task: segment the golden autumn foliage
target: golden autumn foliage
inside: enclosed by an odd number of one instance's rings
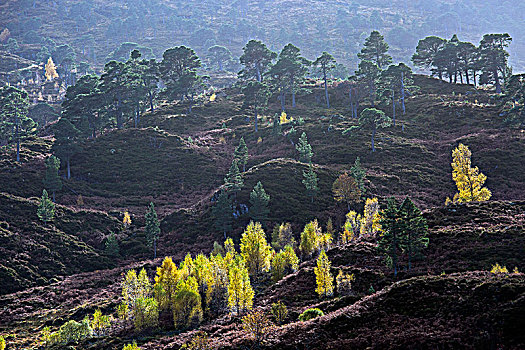
[[[216,99],[216,94],[214,93],[210,96],[209,100],[210,102],[214,102]]]
[[[339,270],[339,274],[336,276],[336,280],[337,292],[340,295],[347,295],[351,293],[352,291],[352,283],[355,279],[355,275],[353,274],[344,273],[342,270]]]
[[[243,324],[243,328],[253,339],[256,345],[260,344],[270,330],[271,330],[272,324],[264,312],[259,310],[255,310],[244,316],[242,320]]]
[[[346,216],[346,220],[343,227],[343,231],[341,234],[341,241],[343,244],[347,244],[358,237],[360,233],[361,223],[362,219],[361,215],[354,211],[350,211]]]
[[[459,192],[455,194],[452,201],[457,202],[486,201],[490,199],[492,193],[487,188],[483,186],[487,178],[484,174],[480,172],[478,167],[472,167],[471,160],[471,152],[468,147],[460,143],[459,146],[452,151],[453,162],[451,163],[453,170],[452,177],[455,182]]]
[[[229,269],[228,278],[228,305],[232,313],[240,314],[252,308],[253,304],[254,291],[251,286],[248,270],[246,269],[244,261],[240,256],[236,256]]]
[[[250,275],[255,276],[263,272],[269,271],[271,262],[272,250],[266,239],[266,235],[259,222],[250,222],[243,234],[241,238],[240,250],[241,254],[245,261]]]
[[[368,198],[365,204],[363,216],[361,220],[360,234],[368,236],[375,236],[381,232],[381,225],[379,224],[380,218],[380,209],[377,197],[372,199]]]
[[[294,118],[289,118],[288,119],[286,111],[285,113],[283,110],[280,116],[279,121],[281,125],[289,123],[294,120],[292,119]]]
[[[160,310],[167,310],[171,308],[173,304],[173,301],[178,282],[179,282],[179,272],[175,263],[173,262],[171,257],[166,257],[163,261],[161,266],[157,268],[155,279],[154,289],[155,297],[157,301]]]
[[[131,219],[130,215],[128,211],[127,210],[124,214],[123,221],[123,226],[124,224],[125,228],[129,228],[129,227],[131,224]]]
[[[322,297],[327,297],[333,295],[333,277],[330,271],[331,264],[324,250],[322,250],[317,261],[317,267],[313,268],[316,276],[316,285],[317,283],[316,292]]]
[[[357,183],[354,178],[350,176],[345,172],[338,177],[333,183],[332,190],[334,198],[338,202],[343,202],[348,205],[348,210],[350,210],[350,205],[353,203],[359,202],[361,197],[361,192],[359,188]]]
[[[496,264],[492,266],[492,268],[490,272],[494,274],[507,274],[508,272],[508,268],[507,270],[506,266],[500,266],[499,263],[496,263]]]
[[[45,66],[45,75],[46,79],[51,81],[52,80],[59,77],[59,76],[56,70],[56,67],[51,57],[49,57],[48,61]]]

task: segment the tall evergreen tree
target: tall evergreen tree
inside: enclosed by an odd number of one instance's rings
[[[356,180],[358,187],[361,191],[361,195],[364,195],[366,191],[364,184],[364,181],[366,177],[366,170],[362,168],[361,164],[360,159],[358,156],[355,161],[353,166],[350,169],[350,173],[355,180]]]
[[[253,221],[264,223],[268,218],[269,210],[268,205],[270,197],[265,191],[261,182],[259,181],[254,188],[250,194],[250,202],[251,206],[250,211],[250,216]]]
[[[259,111],[267,106],[269,98],[271,93],[268,85],[260,82],[251,80],[246,83],[242,88],[242,92],[244,96],[244,102],[243,104],[245,108],[253,108],[254,112],[255,132],[258,132],[258,115]]]
[[[212,213],[215,220],[216,227],[223,232],[226,240],[226,232],[232,229],[231,223],[233,210],[231,201],[225,191],[221,191],[218,197],[215,205],[212,209]]]
[[[244,140],[244,137],[241,137],[238,147],[235,149],[234,154],[234,160],[236,160],[238,164],[242,165],[244,173],[246,170],[246,165],[249,158],[247,145],[246,144]]]
[[[156,243],[160,234],[160,224],[153,203],[151,202],[148,210],[145,216],[145,234],[149,245],[153,247],[154,251],[154,258],[156,258],[156,252],[157,250]]]
[[[408,269],[411,270],[414,258],[421,254],[421,251],[428,246],[429,242],[428,233],[428,227],[427,222],[420,211],[411,200],[407,197],[402,204],[399,211],[402,221],[401,231],[402,237],[402,248],[408,255]]]
[[[62,182],[60,177],[58,173],[60,166],[60,159],[52,155],[46,159],[45,163],[46,167],[45,178],[43,179],[43,183],[45,188],[52,192],[53,202],[55,202],[55,192],[60,190],[62,187]]]
[[[40,220],[42,220],[46,225],[49,221],[53,220],[55,211],[55,206],[53,202],[49,199],[47,191],[44,189],[38,206],[37,213],[38,216]]]
[[[313,155],[312,148],[310,144],[308,142],[307,136],[305,132],[303,132],[296,146],[296,148],[299,153],[299,161],[306,163],[311,163]]]
[[[308,172],[304,171],[303,172],[303,178],[302,182],[305,186],[307,194],[311,199],[312,204],[315,196],[319,190],[318,185],[318,178],[316,173],[314,172],[312,164],[309,164],[309,167]]]
[[[216,67],[220,72],[224,71],[226,66],[230,65],[233,59],[231,51],[227,48],[219,45],[215,45],[208,48],[208,59],[212,65]]]
[[[277,54],[268,49],[265,44],[257,40],[250,40],[243,49],[243,53],[240,58],[240,62],[243,68],[239,74],[242,79],[247,80],[255,79],[257,82],[262,83],[264,75],[269,68],[272,62],[277,56]]]
[[[394,198],[390,198],[387,203],[387,208],[382,213],[380,217],[379,223],[382,227],[383,233],[380,237],[378,244],[378,250],[387,256],[387,264],[393,268],[394,276],[396,276],[398,271],[398,262],[402,249],[402,245],[404,241],[404,232],[400,214],[398,204]]]
[[[437,69],[435,65],[435,59],[437,52],[443,48],[448,40],[435,36],[429,36],[421,40],[420,39],[416,48],[416,52],[412,57],[412,61],[415,66],[430,69],[432,68]],[[442,79],[442,70],[435,70],[440,79]]]
[[[0,137],[9,142],[13,141],[16,142],[16,158],[17,162],[20,162],[20,143],[24,137],[35,132],[36,130],[36,125],[32,119],[28,117],[28,107],[29,105],[27,92],[11,86],[8,86],[0,88]]]
[[[393,126],[395,126],[396,120],[396,105],[399,101],[402,109],[402,113],[405,114],[405,100],[407,93],[414,90],[412,75],[411,69],[403,63],[396,65],[391,65],[385,70],[381,74],[380,82],[381,86],[383,100],[392,103],[392,116]]]
[[[317,67],[321,72],[323,76],[324,85],[325,91],[325,97],[327,108],[330,108],[330,105],[328,92],[327,79],[328,73],[336,67],[336,60],[332,55],[327,52],[324,52],[313,62],[313,66]]]
[[[76,139],[80,136],[80,132],[68,119],[64,118],[60,118],[58,122],[53,126],[55,137],[55,141],[52,147],[53,153],[60,159],[65,160],[67,169],[67,177],[69,180],[71,176],[70,165],[71,158],[80,151],[81,148],[78,144]]]
[[[227,192],[232,193],[236,196],[237,193],[240,192],[244,184],[241,174],[239,170],[238,165],[236,160],[234,160],[229,170],[229,171],[224,179],[224,186]]]
[[[376,97],[378,80],[380,76],[381,71],[377,64],[372,61],[366,60],[362,60],[359,64],[356,72],[356,76],[359,80],[360,85],[367,91],[372,106],[374,106]]]
[[[389,65],[392,61],[392,57],[387,54],[389,46],[385,41],[383,36],[377,31],[372,31],[369,37],[365,41],[365,43],[359,54],[358,52],[358,58],[362,60],[366,60],[374,62],[380,69],[383,69]]]
[[[378,128],[385,128],[391,125],[391,117],[386,116],[384,112],[375,108],[368,108],[363,110],[359,118],[359,127],[356,128],[368,127],[372,129],[371,142],[372,148],[372,152],[375,152],[375,135]],[[344,131],[345,134],[352,132],[356,127],[352,127]]]
[[[505,76],[505,72],[507,68],[509,54],[506,49],[511,43],[512,39],[508,33],[502,34],[485,34],[480,43],[479,49],[480,51],[480,62],[483,74],[481,83],[493,82],[496,87],[496,93],[502,93],[501,83],[501,79]]]

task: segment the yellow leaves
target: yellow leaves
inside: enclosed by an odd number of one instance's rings
[[[214,93],[210,96],[209,100],[210,102],[214,102],[216,99],[216,94]]]
[[[454,195],[453,202],[487,201],[491,198],[491,193],[487,188],[482,186],[486,180],[486,176],[479,171],[478,167],[471,167],[471,152],[468,147],[460,143],[459,145],[452,153],[453,161],[451,165],[453,169],[452,173],[452,177],[455,182],[459,192]]]
[[[257,139],[257,143],[259,144],[262,143],[263,139],[262,141],[262,137],[260,137]]]
[[[339,295],[346,295],[351,293],[352,291],[352,283],[355,279],[355,275],[353,274],[343,273],[343,271],[339,269],[339,274],[337,275],[336,280],[337,291]]]
[[[381,217],[380,214],[380,210],[378,201],[377,197],[372,199],[369,198],[366,200],[363,217],[361,220],[361,224],[360,231],[361,235],[375,236],[381,232],[381,226],[379,223]]]
[[[280,123],[281,125],[289,123],[293,121],[293,119],[291,116],[288,120],[287,113],[284,111],[283,110],[280,116]]]
[[[270,267],[272,253],[272,249],[267,242],[265,233],[260,223],[250,222],[243,234],[241,238],[240,250],[241,254],[245,261],[250,275],[258,275],[259,273],[268,271]]]
[[[507,274],[508,272],[506,266],[500,266],[499,263],[496,263],[496,264],[492,266],[492,268],[490,272],[494,274]]]
[[[54,79],[59,77],[59,76],[56,70],[56,67],[51,57],[49,57],[48,61],[45,66],[45,75],[46,79],[50,81]]]
[[[124,214],[123,220],[123,224],[125,228],[129,228],[129,227],[131,224],[131,219],[130,215],[128,211],[127,210]]]
[[[316,291],[321,297],[323,296],[327,297],[333,294],[333,277],[330,272],[331,264],[324,250],[322,250],[317,261],[317,266],[314,270],[316,277],[316,285],[317,283]]]
[[[224,136],[220,136],[219,139],[219,143],[224,144],[226,143],[225,137]]]

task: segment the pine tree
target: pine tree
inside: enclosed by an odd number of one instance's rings
[[[232,262],[228,272],[228,305],[232,312],[239,314],[251,309],[253,305],[254,292],[251,286],[248,270],[246,269],[244,261],[241,257],[237,256]]]
[[[362,60],[366,60],[374,62],[380,69],[387,67],[392,61],[392,57],[387,54],[389,47],[389,45],[384,41],[384,37],[377,31],[372,31],[369,37],[365,41],[365,43],[359,54],[358,52],[358,58]]]
[[[372,130],[371,140],[372,152],[375,152],[375,136],[377,129],[389,127],[391,124],[391,117],[386,116],[384,112],[375,108],[365,108],[361,113],[359,117],[359,128],[366,127],[371,128]],[[356,127],[352,127],[344,131],[345,134],[350,132]]]
[[[330,271],[331,264],[324,250],[322,250],[317,261],[317,266],[314,270],[316,277],[316,285],[317,283],[316,291],[320,297],[327,297],[333,295],[333,277]]]
[[[501,83],[501,79],[505,77],[505,72],[507,68],[509,54],[506,49],[511,43],[512,39],[508,33],[502,34],[485,34],[479,45],[480,55],[480,63],[483,74],[480,80],[481,83],[486,83],[493,82],[496,88],[496,93],[502,93]]]
[[[313,167],[310,163],[308,170],[308,172],[303,171],[303,178],[302,182],[305,186],[307,194],[311,199],[312,204],[315,196],[319,190],[318,185],[318,179],[317,174],[313,171]]]
[[[46,224],[54,218],[55,206],[53,202],[49,199],[47,191],[44,188],[43,193],[41,199],[38,206],[37,213],[38,216],[40,220],[41,220]]]
[[[378,241],[378,250],[387,256],[387,264],[393,268],[394,276],[396,276],[398,271],[398,261],[401,253],[404,231],[403,233],[402,221],[398,204],[394,198],[390,198],[387,203],[387,208],[382,213],[379,223],[383,229],[383,232]]]
[[[268,218],[269,211],[268,204],[270,200],[270,196],[266,194],[266,193],[261,182],[259,181],[254,188],[250,194],[250,202],[251,206],[250,211],[250,216],[253,221],[264,223]]]
[[[249,158],[247,145],[246,144],[244,140],[244,137],[241,137],[238,147],[235,149],[234,156],[234,160],[236,160],[239,165],[242,165],[244,173],[246,170],[246,165]]]
[[[244,99],[243,104],[244,108],[253,108],[254,114],[255,128],[255,132],[258,132],[258,119],[259,111],[265,109],[268,103],[271,93],[270,88],[267,84],[257,81],[249,80],[242,88],[242,94],[244,95]]]
[[[45,66],[45,75],[46,79],[50,81],[54,79],[59,77],[59,76],[56,70],[56,67],[51,57],[50,56]]]
[[[226,239],[226,232],[232,229],[232,213],[233,215],[232,205],[231,201],[225,191],[221,191],[218,197],[215,205],[212,209],[212,214],[215,220],[215,224],[217,229],[223,232]]]
[[[259,222],[254,223],[252,220],[248,225],[241,238],[240,250],[241,254],[245,261],[250,275],[257,277],[260,273],[269,271],[271,262],[272,250],[266,239],[266,235]]]
[[[154,206],[155,205],[151,202],[149,206],[149,209],[145,216],[145,233],[148,244],[154,248],[154,258],[156,258],[156,243],[160,233],[160,226]]]
[[[402,248],[408,255],[408,269],[411,270],[414,258],[421,254],[421,251],[428,246],[429,242],[428,233],[428,227],[427,222],[420,211],[411,200],[407,197],[402,204],[399,210],[402,221],[402,225],[401,229],[402,233]]]
[[[377,85],[381,70],[374,62],[367,60],[362,60],[359,64],[356,73],[356,77],[359,79],[358,82],[368,94],[369,99],[372,105],[375,106],[375,103],[377,91]],[[357,117],[357,110],[356,113]]]
[[[345,172],[338,177],[334,182],[332,188],[334,199],[338,202],[343,202],[347,204],[348,210],[350,210],[350,205],[359,201],[361,197],[361,192],[354,178],[350,176]]]
[[[303,132],[296,146],[296,148],[299,153],[299,161],[306,163],[311,163],[311,162],[313,155],[312,148],[310,144],[308,142],[307,136],[305,132]]]
[[[55,192],[62,188],[62,182],[59,175],[58,176],[58,171],[60,167],[60,159],[52,155],[45,160],[46,169],[45,176],[43,183],[45,188],[52,192],[53,202],[55,202]]]
[[[416,53],[412,57],[412,61],[414,64],[416,66],[428,69],[434,67],[434,62],[437,52],[443,48],[447,41],[448,40],[435,36],[429,36],[421,40],[420,39],[416,48]],[[440,75],[440,79],[442,79],[441,73],[437,73]]]
[[[324,85],[325,91],[325,96],[327,108],[330,108],[330,105],[328,92],[327,79],[328,73],[336,67],[336,61],[332,55],[327,52],[323,52],[313,63],[313,66],[319,68],[323,76]]]
[[[453,200],[455,202],[486,201],[490,199],[492,193],[487,188],[483,186],[486,180],[486,176],[480,172],[478,167],[471,168],[471,152],[468,147],[460,143],[459,146],[452,152],[453,162],[451,163],[453,170],[452,177],[455,182],[459,192],[455,194]]]
[[[359,189],[360,189],[362,197],[364,195],[366,190],[365,188],[364,181],[366,177],[366,170],[362,168],[361,164],[360,159],[358,156],[350,170],[350,173],[357,183]]]
[[[68,119],[64,118],[60,118],[57,123],[55,123],[53,127],[55,136],[55,141],[52,147],[52,150],[55,155],[66,162],[67,172],[67,177],[69,180],[71,176],[70,165],[71,158],[81,150],[80,146],[77,144],[76,139],[80,136],[80,132]]]
[[[240,58],[240,62],[243,67],[239,75],[242,79],[247,80],[254,79],[260,83],[263,81],[264,75],[269,68],[272,62],[277,56],[277,54],[268,49],[265,44],[257,40],[250,40],[243,49],[243,53]]]
[[[238,192],[240,192],[244,184],[241,174],[239,170],[237,162],[234,160],[229,170],[229,171],[224,179],[224,187],[228,193],[232,193],[236,196]]]
[[[119,254],[119,246],[118,241],[114,232],[111,232],[109,236],[107,238],[105,244],[105,253],[109,256],[113,257],[117,257]]]

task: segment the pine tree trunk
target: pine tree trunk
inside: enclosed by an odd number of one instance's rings
[[[153,99],[153,95],[151,90],[149,90],[149,97],[150,107],[150,111],[153,112],[154,110]]]
[[[55,203],[55,190],[52,191],[53,203]]]
[[[327,76],[326,67],[324,67],[323,70],[324,77],[325,91],[325,95],[327,106],[327,108],[330,108],[329,98],[327,86]]]
[[[17,162],[20,162],[20,137],[19,126],[18,117],[17,120],[15,131],[15,136],[17,143],[16,158]]]
[[[401,76],[401,94],[402,110],[404,116],[406,112],[405,101],[405,91],[404,78],[404,74],[402,71]]]
[[[257,105],[255,105],[255,131],[257,134],[258,130],[258,116]]]
[[[156,239],[154,239],[154,259],[156,259],[157,250],[156,243]]]
[[[294,90],[292,93],[292,108],[295,108],[296,106],[296,94]]]
[[[498,94],[502,92],[500,80],[499,75],[497,70],[496,68],[493,72],[494,77],[495,81],[496,89],[496,93],[498,93]]]
[[[395,94],[393,88],[392,90],[392,98],[393,114],[393,125],[395,128],[396,124],[396,116],[395,99]]]
[[[70,179],[71,175],[70,168],[70,159],[68,156],[67,161],[67,179]]]
[[[469,84],[470,86],[469,72],[467,68],[465,71],[466,82],[468,86]]]
[[[372,148],[372,152],[375,152],[375,147],[374,143],[376,131],[376,127],[374,124],[371,140]]]

